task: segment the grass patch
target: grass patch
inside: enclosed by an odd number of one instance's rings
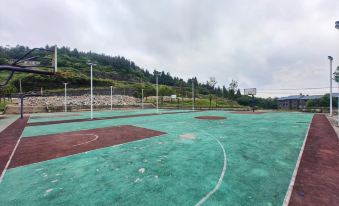
[[[244,107],[240,105],[236,102],[237,101],[222,99],[215,99],[210,102],[209,99],[196,99],[195,102],[195,107],[198,108],[235,108]],[[163,102],[161,101],[161,97],[159,97],[159,106],[162,107],[171,107],[184,108],[188,108],[192,107],[192,100],[172,100],[172,102]],[[154,100],[148,101],[146,102],[155,104],[156,103],[155,98]]]
[[[0,112],[3,112],[5,110],[7,103],[7,101],[1,101],[0,104]]]

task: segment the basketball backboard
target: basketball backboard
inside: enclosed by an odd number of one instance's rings
[[[248,89],[244,89],[244,95],[256,95],[256,88],[246,88]]]

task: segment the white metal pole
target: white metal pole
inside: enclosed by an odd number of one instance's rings
[[[111,109],[112,111],[113,99],[112,97],[113,93],[113,86],[109,87],[111,88]]]
[[[64,111],[67,112],[67,83],[64,83],[64,94],[65,92],[64,97]]]
[[[41,86],[41,93],[40,93],[42,97],[43,95],[43,88]]]
[[[93,67],[92,69],[93,65],[91,64],[90,79],[91,92],[90,97],[91,101],[90,99],[91,114],[91,119],[93,119]]]
[[[330,116],[334,115],[333,114],[332,103],[332,80],[333,82],[332,75],[332,64],[333,58],[330,56],[328,57],[330,61]]]
[[[195,107],[194,103],[195,105],[194,98],[194,82],[192,77],[192,110],[193,112],[195,110],[194,105]]]
[[[142,89],[142,98],[141,96],[142,104],[142,109],[144,109],[144,102],[143,104],[144,98],[144,94],[143,93],[144,89]]]
[[[156,102],[157,114],[158,112],[158,77],[156,74]]]

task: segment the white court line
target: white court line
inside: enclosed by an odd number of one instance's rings
[[[22,136],[24,129],[23,130],[12,152],[8,161],[7,162],[5,167],[0,177],[0,184],[2,183],[4,176],[10,164],[12,159],[19,144],[22,137]],[[30,115],[27,121],[28,122],[30,117]]]
[[[291,179],[287,192],[284,199],[283,206],[288,206],[292,192],[294,185],[297,173],[300,163],[301,159],[304,149],[305,145],[309,132],[311,123],[312,123],[313,119],[312,119],[310,124],[309,124],[306,135],[305,136],[303,144],[300,151],[296,165],[293,173]]]
[[[98,139],[100,137],[98,135],[94,134],[80,134],[83,136],[93,136],[95,137],[91,140],[81,143],[74,145],[71,146],[74,147],[89,143],[94,141]]]
[[[215,138],[214,138],[219,144],[222,150],[223,150],[224,160],[224,165],[221,174],[217,183],[214,188],[201,199],[195,206],[199,206],[201,205],[212,195],[219,189],[221,185],[226,171],[227,163],[227,158],[225,150],[223,146],[219,140]]]

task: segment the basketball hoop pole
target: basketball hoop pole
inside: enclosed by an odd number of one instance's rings
[[[244,89],[244,95],[250,96],[250,95],[252,96],[251,101],[252,112],[255,112],[255,102],[254,95],[256,95],[257,91],[256,92],[256,88],[247,88],[249,89]]]
[[[21,79],[19,79],[19,83],[20,93],[22,93],[22,86]]]
[[[252,103],[251,101],[252,107],[252,112],[256,111],[255,110],[254,101],[254,95],[252,93]]]

